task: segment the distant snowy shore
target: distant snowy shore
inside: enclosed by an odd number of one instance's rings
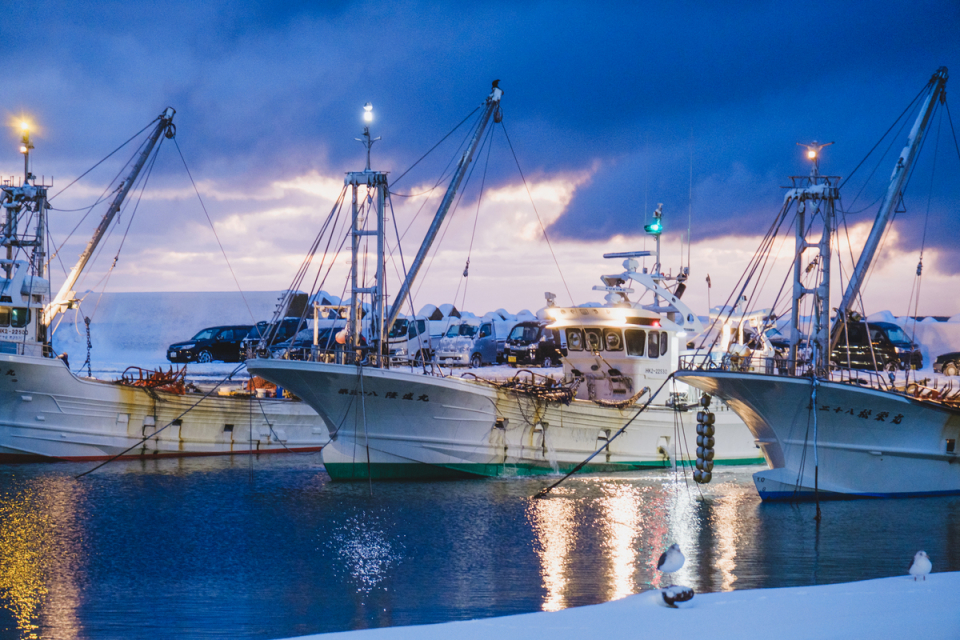
[[[906,638],[942,639],[960,637],[960,611],[955,596],[960,592],[960,572],[930,574],[925,581],[916,582],[908,576],[808,587],[744,590],[696,595],[693,600],[674,610],[665,606],[658,591],[649,591],[607,603],[562,610],[430,625],[352,631],[299,637],[327,640],[422,640],[455,638],[459,640],[529,640],[533,638],[581,640],[592,638],[611,640],[646,638],[686,637],[716,640],[751,638],[797,639]]]

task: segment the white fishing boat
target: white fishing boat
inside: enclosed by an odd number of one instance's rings
[[[24,127],[22,151],[25,157],[24,179],[4,179],[0,185],[0,198],[6,221],[1,241],[7,255],[0,264],[0,461],[106,459],[121,454],[126,457],[154,457],[304,451],[317,451],[329,439],[326,428],[316,412],[303,402],[280,399],[218,395],[187,391],[180,374],[153,372],[114,382],[76,376],[50,348],[51,323],[59,312],[76,304],[73,287],[162,136],[173,137],[173,108],[168,108],[159,118],[83,254],[68,276],[59,293],[51,302],[45,239],[49,184],[43,184],[29,170],[30,132]]]
[[[363,349],[359,343],[362,294],[371,296],[367,317],[372,329],[372,345],[382,344],[454,198],[490,119],[499,122],[501,92],[496,83],[483,104],[469,148],[464,152],[424,242],[389,310],[385,306],[383,227],[385,204],[389,197],[386,174],[369,169],[370,128],[363,131],[368,153],[367,170],[347,174],[340,202],[352,201],[353,320],[341,351],[300,361],[259,358],[248,361],[249,371],[289,389],[317,410],[329,425],[332,441],[322,452],[325,467],[334,479],[518,475],[567,472],[599,450],[585,471],[618,471],[649,467],[668,467],[692,460],[699,444],[704,444],[706,482],[713,464],[761,463],[757,444],[740,419],[722,406],[710,415],[709,436],[699,436],[692,408],[699,406],[696,392],[670,381],[687,334],[703,330],[697,316],[680,300],[688,270],[672,278],[660,272],[659,257],[660,209],[650,232],[657,237],[656,264],[651,274],[640,268],[637,258],[655,255],[645,251],[604,256],[623,260],[624,272],[602,277],[606,305],[589,307],[549,307],[550,329],[561,333],[567,349],[562,377],[555,379],[526,371],[507,381],[484,380],[467,373],[459,378],[437,374],[435,370],[389,367],[389,358]],[[359,241],[364,236],[377,236],[376,264],[360,271],[376,275],[371,284],[358,281]],[[653,297],[644,304],[630,300],[632,281]]]
[[[757,439],[770,469],[754,474],[755,485],[763,500],[941,495],[960,493],[960,458],[956,447],[960,434],[960,392],[949,388],[932,389],[900,379],[895,371],[884,371],[878,357],[873,371],[851,370],[845,328],[885,229],[900,202],[934,109],[945,101],[946,68],[942,68],[930,79],[919,113],[897,162],[870,234],[862,250],[831,327],[830,281],[831,243],[836,226],[839,178],[819,175],[816,157],[821,145],[809,147],[814,169],[809,177],[794,178],[775,226],[795,207],[797,217],[792,314],[789,331],[789,352],[783,358],[768,359],[740,350],[733,359],[699,355],[683,363],[677,378],[724,400],[740,416]],[[801,325],[801,303],[814,310],[812,326]],[[819,240],[806,240],[810,223],[823,223]],[[816,273],[815,282],[805,280],[812,271]]]

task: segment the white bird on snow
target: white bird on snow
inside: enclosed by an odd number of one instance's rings
[[[919,575],[925,580],[926,575],[930,573],[932,569],[932,564],[925,551],[920,550],[916,553],[909,569],[909,574],[913,576],[915,581]]]
[[[674,542],[660,557],[657,566],[658,570],[664,573],[673,573],[680,570],[685,562],[685,558],[680,549],[679,545]]]

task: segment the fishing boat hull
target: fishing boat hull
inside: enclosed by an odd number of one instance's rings
[[[140,443],[123,457],[134,458],[318,451],[328,439],[327,429],[317,414],[303,402],[284,400],[189,394],[182,395],[77,377],[58,360],[39,357],[0,354],[0,461],[108,459]],[[182,422],[163,429],[178,418]]]
[[[249,371],[289,389],[313,407],[330,426],[332,441],[322,452],[325,467],[332,478],[342,480],[551,474],[568,471],[599,449],[605,449],[588,464],[584,471],[620,471],[650,467],[669,467],[678,462],[689,462],[696,453],[696,424],[692,413],[651,405],[618,438],[607,444],[608,439],[637,414],[638,406],[619,409],[584,400],[573,400],[568,404],[536,398],[475,380],[425,375],[405,371],[297,361],[248,360]],[[750,433],[732,411],[717,412],[715,464],[751,464],[763,461]]]
[[[754,474],[755,484],[762,500],[814,499],[816,490],[821,498],[896,497],[960,494],[960,465],[956,445],[960,432],[960,410],[938,403],[924,401],[868,387],[818,380],[815,406],[812,402],[812,379],[806,378],[719,371],[687,371],[676,374],[678,379],[722,399],[741,418],[756,439],[770,468]]]

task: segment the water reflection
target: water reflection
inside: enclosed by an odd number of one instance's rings
[[[354,583],[358,593],[368,593],[388,576],[389,570],[397,564],[401,558],[403,543],[396,539],[390,540],[385,532],[385,524],[381,516],[362,512],[347,519],[344,525],[334,531],[328,543],[339,557],[344,567]]]
[[[576,542],[577,534],[575,527],[576,502],[560,494],[548,499],[531,501],[530,516],[537,543],[537,551],[540,561],[540,571],[546,593],[541,608],[545,611],[556,611],[566,607],[564,593],[567,582],[566,575],[567,559]]]
[[[610,589],[607,596],[609,600],[619,599],[637,592],[636,574],[638,557],[637,540],[640,535],[644,522],[643,514],[641,510],[642,494],[640,488],[629,484],[611,483],[604,483],[602,489],[604,496],[600,501],[606,538],[604,545],[608,554],[610,570]]]
[[[530,478],[374,484],[331,483],[308,456],[244,457],[240,465],[213,459],[119,463],[79,482],[71,477],[90,465],[0,465],[0,638],[78,637],[150,640],[156,637],[265,639],[373,627],[434,623],[600,603],[670,582],[693,586],[698,592],[839,582],[900,574],[919,547],[930,553],[936,571],[960,570],[960,498],[824,503],[822,525],[813,526],[814,505],[762,505],[748,475],[756,469],[721,469],[709,486],[699,488],[665,471],[571,478],[546,500],[532,500],[544,479]],[[679,542],[688,560],[681,572],[662,578],[655,569],[656,558],[670,543]]]
[[[62,637],[77,637],[81,628],[77,619],[78,591],[75,579],[79,568],[77,561],[78,554],[71,530],[74,524],[78,488],[77,483],[65,478],[49,478],[20,492],[4,492],[0,499],[0,598],[11,615],[22,638],[41,638],[41,627],[55,628]]]
[[[714,565],[720,573],[721,581],[718,590],[723,591],[732,590],[737,578],[736,574],[738,549],[741,543],[742,520],[739,513],[744,504],[746,497],[743,493],[734,492],[714,501],[712,512],[709,519],[709,524],[716,538],[715,548],[717,557]]]

